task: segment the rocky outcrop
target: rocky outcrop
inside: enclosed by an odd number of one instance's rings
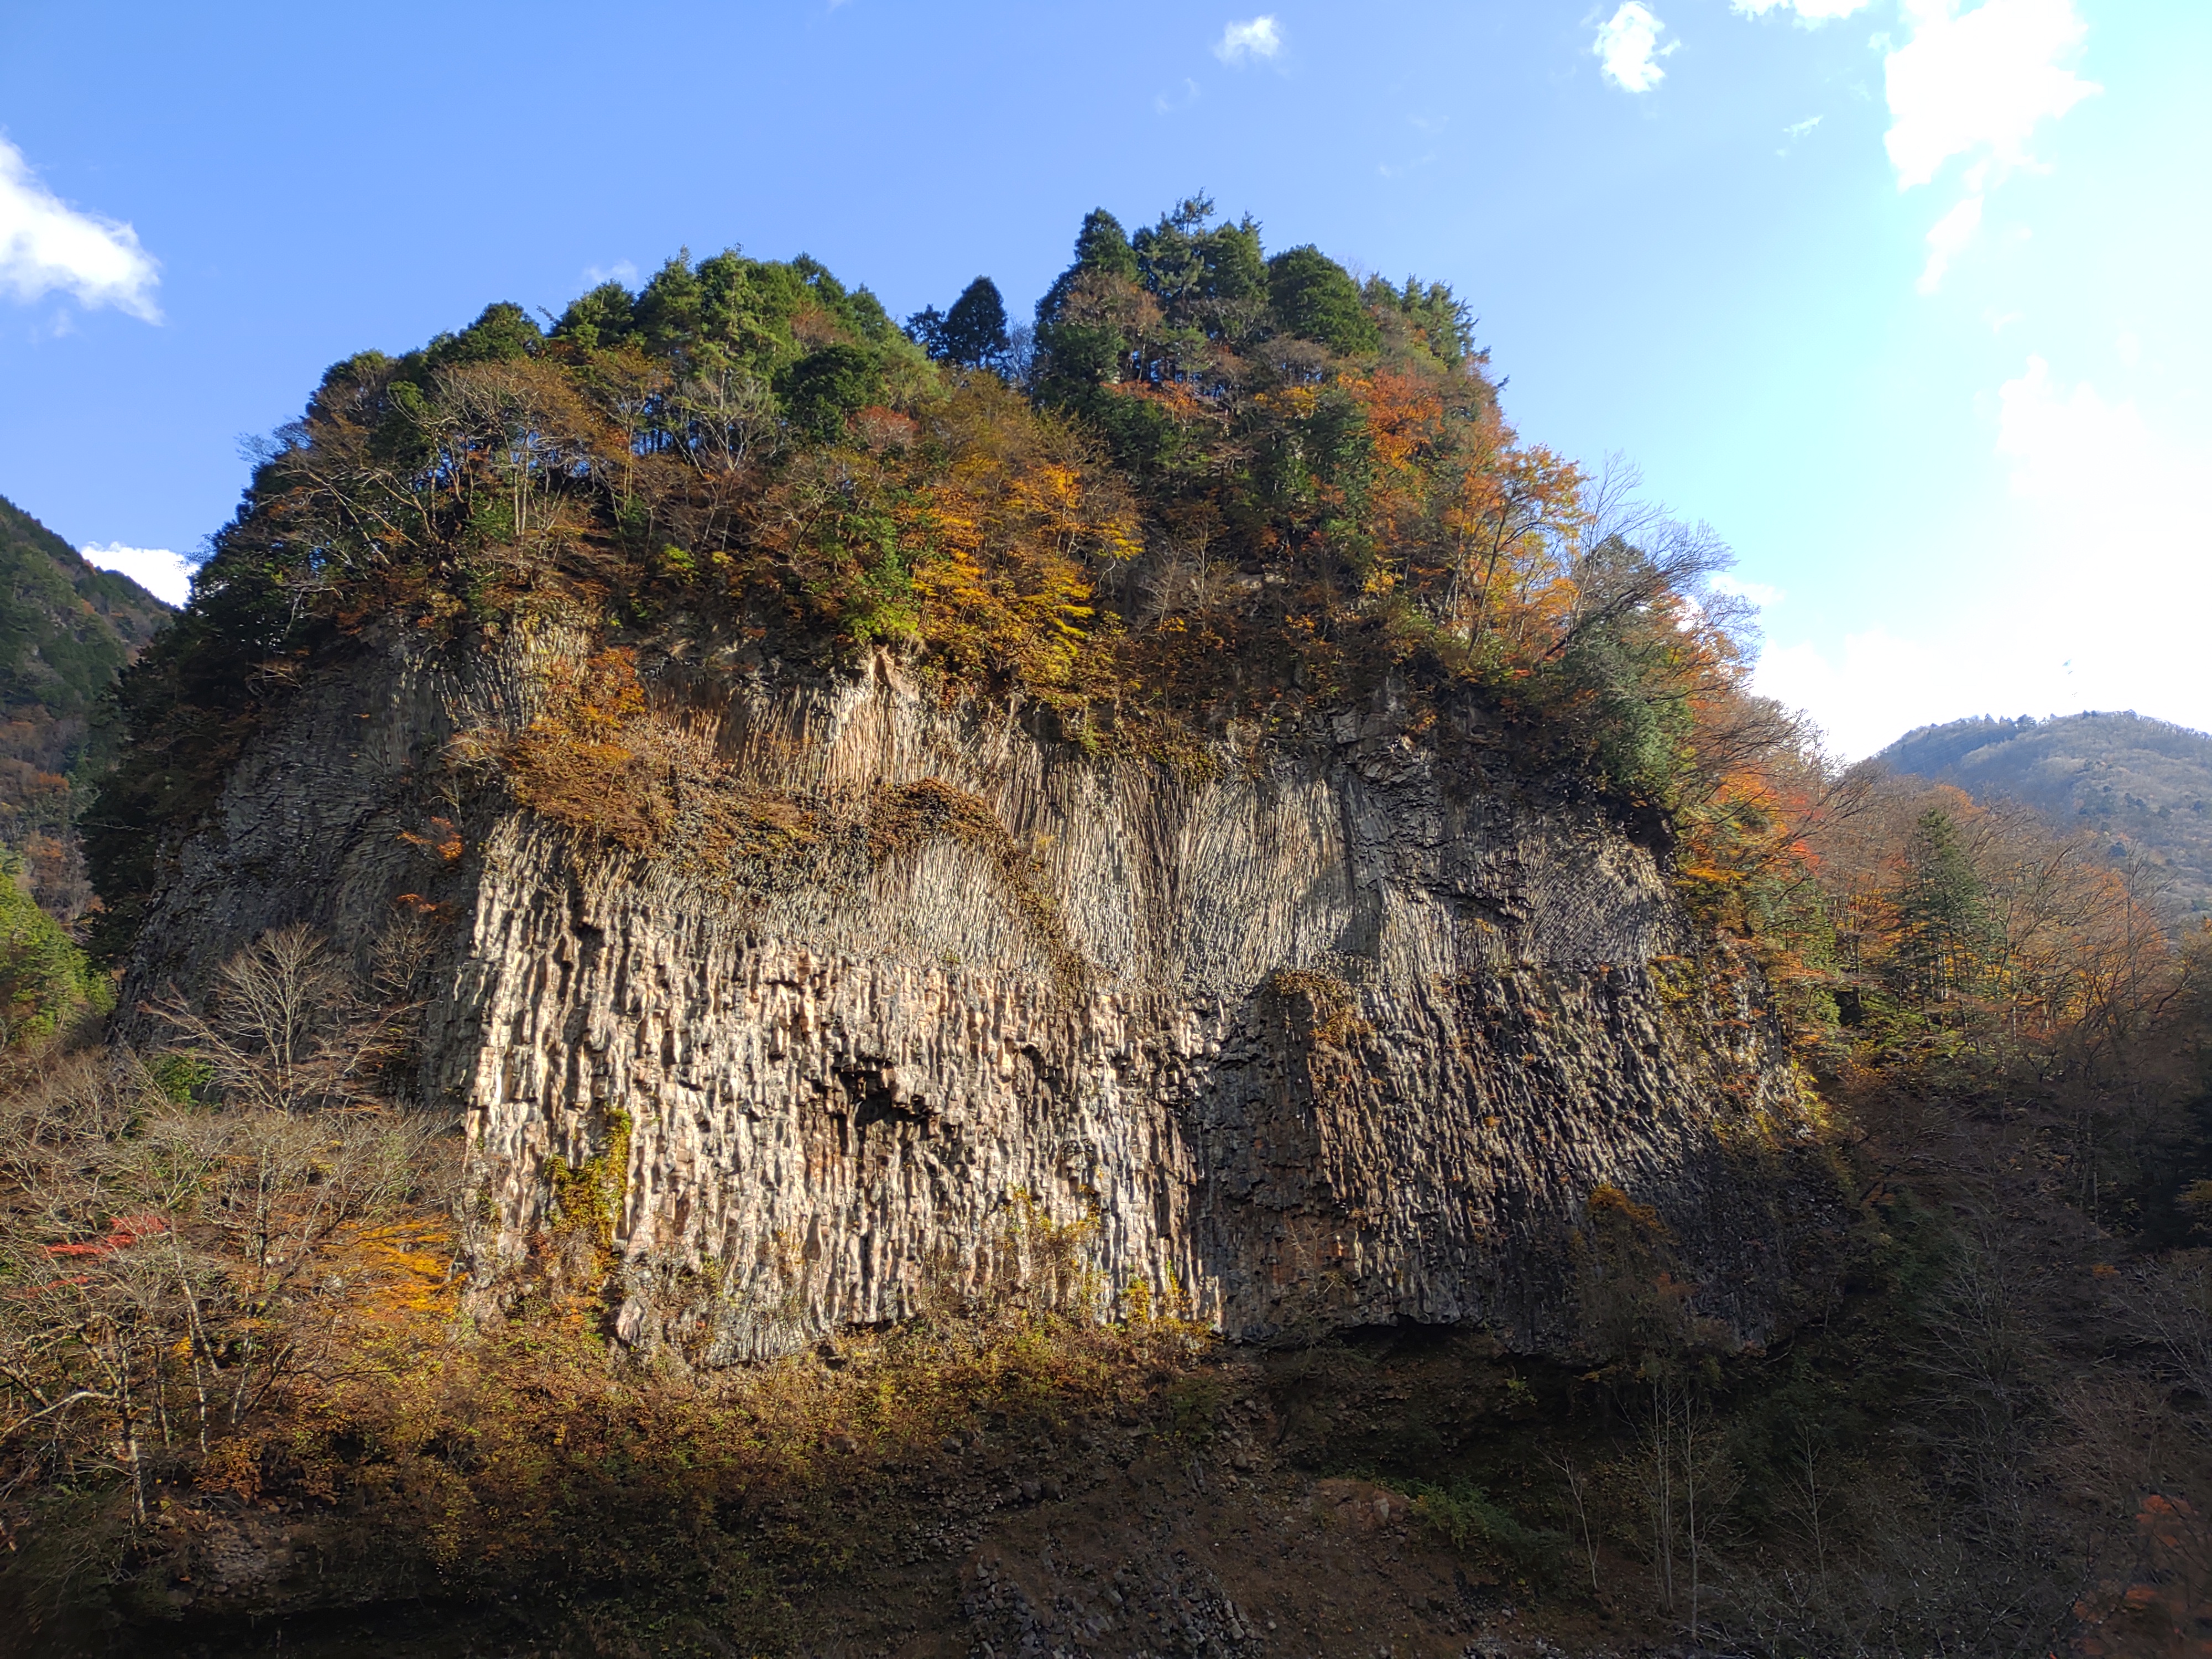
[[[595,839],[516,804],[495,757],[544,709],[550,666],[576,659],[581,641],[513,636],[481,650],[373,649],[313,680],[248,750],[208,825],[185,846],[136,956],[125,1000],[172,979],[189,988],[216,957],[267,927],[304,918],[362,947],[400,913],[441,918],[419,1073],[423,1096],[463,1110],[507,1257],[545,1222],[553,1169],[620,1153],[621,1334],[651,1341],[680,1298],[721,1359],[775,1352],[838,1324],[898,1319],[927,1296],[1026,1267],[1116,1304],[1174,1305],[1249,1340],[1401,1321],[1482,1322],[1526,1350],[1570,1343],[1578,1267],[1567,1242],[1594,1190],[1612,1186],[1658,1212],[1704,1314],[1756,1340],[1782,1317],[1793,1200],[1774,1164],[1805,1136],[1799,1084],[1753,975],[1700,945],[1652,854],[1575,788],[1528,774],[1480,708],[1416,709],[1388,694],[1285,732],[1228,732],[1179,765],[1090,754],[1001,707],[950,702],[881,656],[857,678],[798,672],[735,648],[646,665],[650,719],[697,756],[757,834],[709,833],[688,805],[647,846]]]

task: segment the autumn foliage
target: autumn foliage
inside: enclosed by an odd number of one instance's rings
[[[1702,583],[1725,556],[1711,538],[1632,508],[1621,488],[1515,435],[1449,289],[1353,280],[1310,247],[1265,259],[1253,225],[1216,225],[1200,200],[1132,236],[1094,213],[1021,358],[995,357],[1007,374],[931,359],[860,289],[848,289],[812,260],[673,259],[635,294],[608,284],[580,299],[548,333],[510,305],[401,358],[366,352],[332,367],[301,419],[272,438],[187,611],[123,688],[126,749],[87,837],[108,900],[111,947],[132,927],[162,841],[193,820],[229,757],[317,655],[370,632],[483,641],[538,618],[582,629],[609,650],[648,638],[842,668],[889,648],[955,696],[979,693],[1041,705],[1089,753],[1179,755],[1226,721],[1286,722],[1391,681],[1404,696],[1475,696],[1506,708],[1544,751],[1626,802],[1670,807],[1707,787],[1705,725],[1739,723],[1747,708],[1729,611]]]
[[[1626,473],[1586,470],[1513,431],[1460,301],[1438,283],[1362,282],[1310,246],[1267,255],[1256,228],[1190,201],[1136,234],[1094,212],[1026,335],[925,313],[913,337],[812,260],[673,259],[637,291],[605,284],[543,330],[512,305],[402,357],[366,352],[332,367],[299,422],[274,436],[186,611],[123,684],[124,751],[87,831],[118,949],[242,745],[321,664],[404,639],[466,664],[537,629],[557,641],[509,729],[458,733],[445,759],[602,853],[666,858],[713,884],[866,881],[877,860],[949,840],[992,862],[1057,981],[1079,990],[1084,969],[1040,872],[987,804],[939,781],[831,788],[731,759],[683,718],[683,697],[775,664],[830,678],[889,659],[948,701],[991,699],[1083,766],[1218,765],[1223,733],[1294,743],[1355,698],[1478,708],[1524,768],[1632,827],[1704,929],[1703,955],[1655,971],[1724,987],[1739,1027],[1780,1018],[1832,1109],[1832,1144],[1797,1147],[1856,1197],[1856,1232],[1823,1237],[1835,1302],[1773,1356],[1735,1351],[1701,1320],[1656,1214],[1601,1187],[1560,1244],[1574,1267],[1589,1363],[1547,1381],[1559,1443],[1511,1471],[1521,1500],[1563,1474],[1593,1599],[1640,1571],[1653,1605],[1754,1652],[2036,1651],[2071,1620],[2081,1653],[2200,1650],[2208,1485],[2185,1468],[2065,1468],[2050,1424],[2087,1445],[2102,1407],[2074,1388],[2091,1334],[2165,1443],[2204,1443],[2212,1278],[2191,1247],[2145,1266],[2136,1303],[2106,1257],[2123,1232],[2161,1250],[2212,1237],[2203,943],[2174,937],[2141,869],[2012,808],[1828,762],[1812,735],[1747,686],[1743,617],[1708,580],[1727,556],[1712,536],[1638,505]],[[392,1103],[387,1074],[408,1053],[412,982],[356,985],[310,935],[260,940],[199,1005],[164,1004],[170,1047],[153,1057],[47,1053],[10,1079],[0,1196],[0,1518],[11,1527],[89,1494],[148,1552],[178,1513],[270,1498],[406,1532],[412,1560],[442,1583],[619,1583],[723,1549],[732,1582],[841,1533],[828,1492],[871,1489],[866,1459],[925,1461],[980,1407],[1048,1413],[1170,1377],[1194,1336],[1173,1317],[1104,1327],[1060,1296],[933,1310],[910,1326],[713,1379],[674,1347],[636,1355],[613,1345],[609,1247],[628,1142],[619,1103],[595,1158],[550,1170],[550,1211],[523,1265],[470,1287],[458,1136]],[[1481,1486],[1436,1487],[1421,1511],[1540,1562],[1571,1523],[1522,1525]],[[1267,988],[1325,1036],[1365,1029],[1331,975],[1283,971]],[[2057,1595],[2061,1481],[2111,1559]],[[468,857],[459,808],[403,835],[436,868]],[[9,1018],[58,1022],[19,989]]]

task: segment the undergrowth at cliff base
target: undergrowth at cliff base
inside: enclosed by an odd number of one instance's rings
[[[1612,1188],[1593,1192],[1567,1248],[1577,1285],[1572,1360],[1535,1363],[1481,1332],[1395,1328],[1273,1349],[1236,1348],[1144,1298],[1107,1323],[1075,1224],[1012,1204],[991,1284],[939,1283],[909,1322],[817,1338],[775,1362],[715,1369],[615,1340],[623,1123],[611,1116],[600,1154],[556,1171],[545,1232],[508,1277],[471,1291],[459,1274],[476,1218],[453,1125],[394,1104],[385,1086],[413,1041],[409,941],[396,936],[364,981],[312,933],[288,929],[229,963],[206,1004],[167,1006],[167,1045],[142,1053],[56,1042],[11,1061],[0,1187],[1,1593],[44,1652],[117,1651],[101,1621],[155,1650],[246,1650],[264,1626],[336,1654],[356,1631],[452,1626],[452,1653],[496,1637],[568,1651],[806,1652],[852,1621],[856,1583],[885,1649],[906,1629],[969,1630],[947,1577],[975,1559],[1073,1559],[1058,1531],[1135,1502],[1121,1596],[1174,1595],[1171,1552],[1264,1534],[1312,1563],[1303,1581],[1239,1567],[1224,1632],[1273,1619],[1322,1643],[1365,1594],[1403,1651],[1448,1653],[1504,1625],[1587,1648],[1696,1642],[1759,1655],[2188,1651],[2201,1603],[2212,1259],[2194,1236],[2207,1008],[2186,954],[2113,1040],[2008,1047],[1969,1018],[1842,1027],[1829,1039],[1836,1139],[1823,1153],[1858,1200],[1856,1229],[1829,1243],[1839,1288],[1769,1352],[1742,1350],[1706,1317],[1659,1216]],[[1430,1589],[1356,1590],[1395,1561]],[[1282,988],[1327,1017],[1341,1001],[1319,980]],[[2133,1114],[2130,1134],[2081,1129],[2081,1114]],[[1908,850],[1929,842],[1925,808],[1903,813]]]
[[[295,928],[271,935],[226,965],[207,1004],[164,1006],[176,1042],[154,1053],[53,1044],[11,1062],[0,1142],[0,1530],[9,1607],[59,1653],[105,1620],[194,1628],[304,1601],[457,1597],[550,1581],[586,1601],[630,1596],[641,1578],[703,1608],[738,1598],[759,1640],[789,1625],[788,1600],[850,1565],[860,1511],[896,1533],[915,1478],[991,1428],[1056,1428],[1151,1395],[1194,1363],[1211,1339],[1170,1309],[1105,1324],[1073,1263],[1073,1232],[1015,1205],[997,1259],[1023,1271],[977,1291],[944,1286],[924,1316],[882,1332],[847,1332],[772,1363],[710,1371],[623,1348],[611,1334],[611,1232],[623,1177],[619,1122],[606,1155],[554,1172],[550,1225],[513,1273],[471,1291],[462,1275],[472,1221],[454,1126],[393,1104],[380,1088],[408,1050],[416,1006],[375,997],[318,937]],[[385,989],[408,983],[406,963],[393,961]]]

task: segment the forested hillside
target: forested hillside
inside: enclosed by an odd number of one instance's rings
[[[33,894],[48,910],[66,921],[76,918],[90,896],[76,844],[75,816],[83,782],[95,704],[151,639],[169,609],[128,578],[93,568],[61,538],[5,500],[0,498],[0,842],[21,859]]]
[[[636,695],[635,648],[672,624],[780,660],[845,668],[891,647],[952,695],[1016,697],[1091,757],[1170,757],[1239,722],[1265,727],[1394,683],[1416,699],[1480,687],[1541,751],[1630,811],[1701,809],[1724,791],[1732,757],[1776,714],[1740,690],[1727,601],[1703,586],[1726,554],[1704,532],[1628,513],[1619,489],[1516,434],[1502,416],[1463,305],[1441,283],[1365,282],[1309,246],[1266,255],[1255,223],[1215,223],[1211,203],[1194,199],[1135,233],[1094,212],[1018,351],[988,282],[910,334],[814,260],[672,259],[635,293],[610,283],[576,299],[548,331],[513,303],[402,356],[368,350],[336,365],[255,475],[244,512],[218,535],[194,605],[125,684],[131,739],[87,840],[120,950],[151,888],[157,847],[210,805],[210,783],[290,693],[291,676],[259,668],[396,623],[439,641],[583,606],[616,622],[572,722],[517,753],[524,793],[580,830],[641,842],[658,813],[589,775],[590,734]]]
[[[2108,856],[2151,866],[2161,902],[2176,920],[2187,922],[2212,915],[2212,736],[2128,711],[2020,720],[1973,719],[1915,730],[1889,746],[1876,758],[1896,770],[1955,784],[1979,801],[2016,799],[2049,816],[2062,830],[2087,830],[2108,838]]]

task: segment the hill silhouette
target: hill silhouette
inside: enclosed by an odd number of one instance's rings
[[[2092,712],[2043,720],[1972,719],[1915,729],[1875,757],[1895,770],[1957,785],[1978,800],[2008,797],[2039,810],[2063,829],[2088,830],[2110,837],[2112,857],[2142,856],[2160,868],[2167,884],[2167,902],[2179,921],[2212,916],[2212,736],[2133,712]]]
[[[0,498],[0,845],[21,859],[33,894],[44,907],[67,921],[80,914],[89,897],[73,828],[78,797],[70,779],[82,774],[94,738],[92,716],[97,702],[170,614],[169,607],[126,577],[92,567],[62,538],[3,498]]]

